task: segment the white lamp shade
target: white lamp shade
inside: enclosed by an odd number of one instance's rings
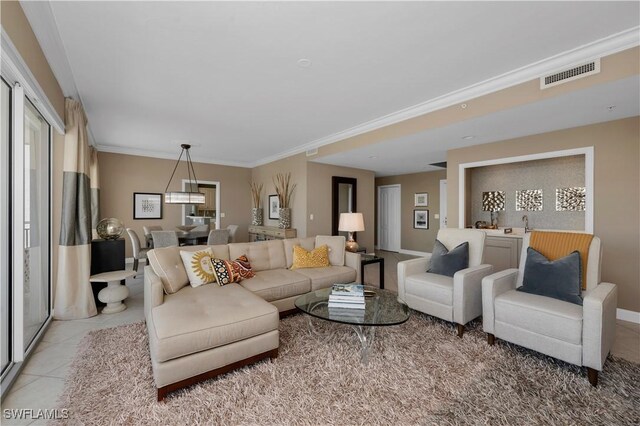
[[[341,213],[340,215],[338,229],[339,231],[354,232],[360,232],[365,230],[364,226],[364,222],[362,213]]]

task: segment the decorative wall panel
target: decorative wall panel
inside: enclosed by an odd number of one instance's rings
[[[482,193],[482,211],[505,211],[505,191],[489,191]]]
[[[516,211],[543,211],[543,189],[534,189],[532,190],[520,190],[516,191],[516,202],[515,207]]]
[[[568,188],[556,188],[556,211],[585,211],[585,203],[586,187],[570,187]]]

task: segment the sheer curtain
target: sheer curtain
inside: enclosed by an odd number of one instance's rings
[[[67,97],[65,101],[65,130],[61,233],[60,231],[57,282],[54,301],[54,318],[64,320],[79,319],[94,316],[97,312],[89,279],[90,275],[92,230],[96,224],[98,216],[97,195],[97,155],[88,144],[87,121],[81,103]],[[92,177],[96,180],[96,186],[91,181]]]

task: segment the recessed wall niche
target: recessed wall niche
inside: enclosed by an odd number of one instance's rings
[[[522,215],[527,215],[530,227],[540,229],[583,230],[585,226],[585,211],[556,211],[556,188],[585,187],[585,155],[576,155],[472,168],[469,173],[471,202],[466,204],[473,223],[480,220],[489,221],[489,214],[482,209],[483,192],[500,190],[505,192],[505,210],[499,213],[498,222],[499,227],[523,227]]]

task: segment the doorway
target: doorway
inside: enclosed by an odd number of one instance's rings
[[[198,184],[197,189],[191,189],[205,194],[205,203],[201,205],[182,205],[182,225],[210,225],[210,229],[220,229],[220,220],[221,216],[220,209],[220,183],[215,181],[202,181],[198,180]],[[190,181],[183,179],[181,184],[184,192],[190,185]]]
[[[401,248],[401,185],[387,185],[378,187],[378,248],[381,250],[399,252]]]
[[[440,180],[439,190],[440,192],[440,200],[439,213],[440,217],[439,221],[440,229],[447,228],[447,180]]]

